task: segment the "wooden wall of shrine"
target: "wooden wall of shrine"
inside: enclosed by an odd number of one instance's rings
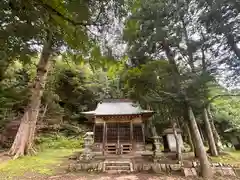
[[[129,147],[129,151],[141,150],[142,149],[143,150],[145,142],[144,129],[144,124],[142,120],[141,116],[135,117],[127,117],[121,116],[123,117],[113,117],[105,118],[107,117],[101,118],[97,117],[95,120],[94,131],[94,137],[95,151],[100,151],[104,152],[106,150],[106,146],[110,146],[117,147],[124,146]]]

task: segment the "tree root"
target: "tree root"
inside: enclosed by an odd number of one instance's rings
[[[17,151],[17,152],[13,157],[14,160],[19,158],[23,156],[24,156],[24,152],[20,151]]]
[[[33,147],[33,138],[35,129],[34,127],[32,128],[35,124],[30,124],[32,123],[28,121],[28,114],[26,114],[23,118],[16,136],[11,148],[10,149],[8,154],[14,157],[12,158],[15,159],[16,159],[25,155],[34,155],[36,154],[36,150]]]
[[[37,154],[37,150],[34,148],[30,148],[27,153],[29,155],[33,156]]]
[[[13,159],[16,159],[21,157],[25,155],[29,155],[33,156],[37,154],[37,150],[35,148],[31,148],[26,151],[24,151],[24,148],[17,148],[15,151],[11,150],[8,152],[9,155],[13,157]]]

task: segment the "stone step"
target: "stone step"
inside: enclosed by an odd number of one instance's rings
[[[130,165],[128,166],[108,166],[108,165],[104,168],[107,170],[122,170],[120,171],[125,170],[131,171],[130,170]]]
[[[106,166],[129,166],[130,163],[105,163]]]
[[[131,153],[131,150],[124,150],[123,149],[122,154]]]
[[[103,163],[107,164],[111,164],[124,165],[128,165],[132,162],[126,161],[106,161]]]
[[[106,166],[129,166],[129,163],[105,163]]]
[[[127,171],[132,172],[133,170],[133,165],[131,161],[105,161],[103,165],[103,170],[104,172],[112,170],[117,171]]]
[[[105,171],[109,174],[114,174],[127,173],[131,173],[131,171],[123,170],[125,171],[121,170],[107,170],[109,171]]]

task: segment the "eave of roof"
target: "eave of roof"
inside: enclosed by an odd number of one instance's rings
[[[143,110],[140,106],[140,105],[135,103],[132,101],[128,99],[109,99],[105,100],[101,101],[103,102],[98,103],[97,108],[93,111],[83,112],[81,113],[87,116],[99,116],[116,115],[137,115],[148,114],[152,114],[155,112],[148,110]]]

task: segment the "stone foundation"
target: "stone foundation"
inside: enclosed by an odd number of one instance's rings
[[[77,172],[81,171],[94,172],[102,172],[103,170],[103,162],[74,162],[70,164],[69,163],[68,170],[70,172]]]
[[[163,173],[168,173],[174,171],[180,171],[181,169],[181,165],[179,164],[168,164],[152,163],[134,163],[133,167],[135,172],[145,172],[143,171],[148,172],[161,173],[165,172]]]
[[[131,171],[124,171],[125,172],[139,172],[160,173],[169,173],[180,172],[187,177],[188,176],[197,176],[198,174],[199,164],[195,162],[191,162],[191,166],[189,163],[189,167],[185,167],[179,164],[166,164],[150,162],[136,162],[129,160],[132,162],[132,166]],[[104,170],[104,162],[107,162],[105,161],[95,161],[97,160],[89,162],[73,161],[68,167],[68,171],[71,172],[87,171],[88,172],[103,172]],[[240,169],[235,169],[234,167],[224,166],[222,164],[218,163],[218,164],[213,163],[212,166],[214,173],[214,174],[222,176],[239,176]],[[114,172],[118,173],[119,172],[123,172],[123,171],[115,170]],[[117,162],[119,161],[114,161]],[[107,172],[109,171],[104,171]]]
[[[173,171],[181,171],[181,165],[179,164],[168,164],[152,163],[148,162],[150,163],[133,163],[133,172],[144,172],[163,173],[169,173]],[[101,162],[75,162],[71,163],[68,167],[68,171],[71,172],[85,171],[90,172],[103,172],[103,167],[104,163],[103,161]]]

